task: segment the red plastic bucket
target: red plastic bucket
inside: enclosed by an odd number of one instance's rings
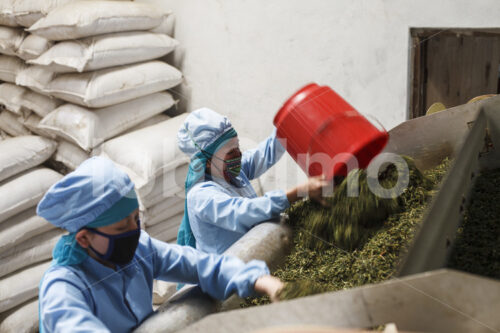
[[[351,170],[357,168],[366,168],[371,160],[384,148],[388,140],[388,134],[382,127],[378,128],[358,112],[341,97],[327,86],[319,86],[314,83],[306,86],[301,89],[285,102],[274,118],[274,124],[277,128],[277,136],[289,153],[304,171],[310,176],[315,176],[323,174],[329,179],[339,175],[344,176]]]

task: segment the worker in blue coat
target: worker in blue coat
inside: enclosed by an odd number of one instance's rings
[[[254,226],[259,223],[275,218],[303,195],[307,195],[312,199],[323,202],[322,191],[328,184],[323,177],[311,177],[309,181],[286,192],[282,190],[270,191],[259,198],[249,181],[260,176],[280,159],[285,150],[276,137],[276,131],[254,149],[241,153],[236,132],[227,118],[208,108],[202,108],[193,112],[186,118],[177,135],[179,148],[191,158],[185,185],[186,189],[186,200],[184,216],[178,234],[177,240],[179,244],[192,246],[204,252],[221,254]]]
[[[188,247],[165,243],[152,238],[140,228],[137,200],[133,184],[127,175],[106,158],[95,157],[86,161],[78,168],[50,188],[37,207],[37,213],[53,224],[69,231],[68,235],[62,236],[53,251],[53,262],[42,278],[39,291],[40,332],[129,332],[152,313],[152,288],[154,279],[183,283],[198,284],[202,290],[217,299],[224,299],[235,292],[242,297],[250,296],[255,291],[273,296],[283,286],[279,279],[269,276],[269,270],[264,262],[254,260],[246,264],[234,257],[207,254]]]

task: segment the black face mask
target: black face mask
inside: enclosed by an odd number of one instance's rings
[[[139,240],[141,230],[140,229],[140,221],[138,221],[136,230],[130,231],[115,235],[111,235],[103,233],[95,229],[87,228],[86,229],[109,239],[107,252],[103,255],[96,251],[93,247],[89,245],[90,249],[101,259],[115,264],[122,265],[129,263],[133,259]]]

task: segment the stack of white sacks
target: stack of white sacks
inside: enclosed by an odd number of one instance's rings
[[[155,60],[174,50],[179,43],[166,34],[172,24],[168,13],[150,5],[124,1],[81,1],[67,0],[19,1],[9,0],[10,6],[2,2],[0,25],[0,58],[0,80],[7,82],[0,86],[0,102],[9,112],[0,113],[0,130],[11,136],[25,135],[31,132],[47,136],[55,136],[72,144],[65,144],[58,151],[54,159],[73,169],[76,163],[69,163],[73,156],[88,157],[93,149],[104,141],[126,131],[173,106],[176,102],[166,90],[180,83],[182,75],[178,70],[162,61]],[[21,24],[29,28],[4,26]]]
[[[129,175],[135,184],[135,188],[138,195],[140,207],[140,215],[142,226],[154,238],[168,242],[175,242],[178,229],[184,213],[184,184],[188,167],[188,158],[177,148],[176,133],[188,114],[183,114],[152,126],[137,130],[107,141],[100,146],[100,155],[111,159]],[[176,291],[176,284],[155,280],[153,290],[153,304],[161,304]]]
[[[168,90],[182,82],[182,73],[159,59],[175,49],[179,42],[167,36],[173,25],[173,15],[151,5],[127,1],[32,0],[2,0],[0,4],[0,82],[0,160],[0,331],[37,331],[37,299],[38,283],[51,258],[51,250],[62,233],[35,214],[36,205],[48,188],[63,176],[55,171],[38,166],[49,159],[63,165],[66,172],[72,170],[90,156],[101,154],[109,157],[127,172],[135,183],[139,198],[143,226],[151,235],[164,241],[174,241],[183,213],[184,181],[189,160],[177,150],[176,133],[186,115],[170,118],[162,113],[177,104]],[[154,295],[157,302],[165,299]]]
[[[4,332],[23,331],[30,331],[36,327],[38,283],[43,273],[47,268],[50,262],[52,249],[62,232],[43,219],[36,215],[36,205],[48,189],[63,176],[53,170],[39,166],[44,162],[55,152],[57,143],[53,140],[38,136],[27,135],[7,139],[0,142],[0,316],[4,317],[0,324],[0,331]]]
[[[172,241],[176,239],[178,227],[181,221],[184,210],[184,183],[188,166],[188,158],[177,148],[176,133],[187,115],[183,114],[152,126],[137,130],[108,141],[100,147],[101,155],[111,159],[127,172],[133,181],[139,198],[141,214],[141,221],[150,235],[163,241]]]

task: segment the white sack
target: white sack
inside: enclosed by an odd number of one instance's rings
[[[36,208],[33,207],[10,218],[0,224],[0,252],[4,252],[8,249],[13,247],[35,236],[55,228],[54,226],[41,217],[36,214]]]
[[[54,43],[54,42],[40,36],[30,34],[24,38],[24,39],[17,50],[17,56],[24,60],[28,60],[37,58],[50,48]]]
[[[0,80],[13,83],[16,81],[16,76],[23,70],[27,67],[23,60],[14,56],[0,55]]]
[[[163,281],[161,280],[154,280],[153,283],[153,304],[159,305],[162,304],[168,300],[177,290],[177,283]]]
[[[3,25],[28,27],[47,14],[52,9],[60,5],[73,0],[2,0],[0,4],[0,24]]]
[[[107,157],[123,168],[131,178],[135,184],[140,196],[142,195],[141,190],[149,185],[148,194],[153,187],[156,178],[172,170],[181,165],[186,164],[189,158],[178,149],[176,134],[187,116],[187,114],[182,114],[161,123],[135,131],[105,142],[101,147],[101,155]]]
[[[74,2],[76,0],[2,0],[0,3],[0,25],[17,26],[29,27],[52,10],[57,7],[70,2]]]
[[[31,132],[40,136],[52,139],[56,139],[56,135],[48,132],[37,127],[42,119],[41,117],[34,113],[33,113],[26,117],[26,118],[20,117],[19,116],[18,121]]]
[[[18,246],[14,247],[15,251],[15,254],[10,256],[5,256],[0,259],[0,278],[6,275],[16,271],[33,265],[50,259],[52,258],[52,252],[57,242],[64,233],[63,229],[56,229],[39,236],[48,236],[41,242],[37,241],[43,237],[35,237],[27,240],[26,242],[30,243],[32,247],[21,250],[20,251]]]
[[[90,37],[79,40],[64,41],[56,44],[38,58],[27,62],[30,64],[47,66],[51,70],[61,73],[94,71],[100,69],[140,62],[159,58],[174,50],[179,43],[175,40],[164,34],[136,31],[138,32],[129,32],[108,34]]]
[[[2,130],[0,128],[0,140],[3,140],[1,141],[6,140],[12,138],[12,136],[11,136]]]
[[[30,131],[26,128],[18,120],[17,116],[12,113],[7,111],[0,112],[0,129],[12,136],[18,136],[31,135]]]
[[[15,28],[3,26],[0,26],[0,53],[15,56],[17,51],[26,35],[23,29],[19,28]]]
[[[51,40],[62,40],[75,39],[108,33],[116,32],[148,30],[152,29],[158,26],[170,13],[156,6],[144,3],[130,2],[104,1],[77,1],[57,8],[53,10],[45,17],[41,19],[31,26],[28,31]]]
[[[19,71],[15,79],[15,83],[18,85],[27,87],[39,93],[44,95],[48,95],[48,92],[46,88],[49,83],[55,78],[56,74],[52,71],[43,66],[28,66]],[[0,65],[1,67],[1,60]]]
[[[40,168],[25,172],[12,178],[10,178],[0,183],[0,223],[11,217],[23,211],[36,205],[51,186],[63,177],[62,175],[48,168]]]
[[[0,25],[8,26],[13,27],[19,27],[19,25],[16,21],[15,17],[14,17],[11,15],[5,15],[4,13],[0,12]],[[0,2],[0,7],[2,12],[4,10],[3,6],[7,5],[2,2]]]
[[[45,90],[49,93],[54,96],[72,103],[88,107],[95,108],[110,106],[174,87],[182,81],[182,75],[180,71],[164,62],[158,61],[151,61],[143,63],[135,64],[90,72],[73,74],[73,73],[59,75],[50,81]]]
[[[8,315],[0,324],[0,333],[10,333],[14,332],[33,333],[38,333],[39,329],[38,312],[38,300],[36,299],[32,301],[21,306],[10,313]]]
[[[170,117],[162,113],[163,114],[159,114],[147,119],[146,120],[131,128],[124,132],[125,133],[129,133],[147,127],[157,124],[166,120],[170,119]]]
[[[138,193],[139,201],[141,210],[151,207],[173,196],[184,199],[185,197],[185,192],[184,185],[188,170],[188,164],[182,164],[175,169],[167,172],[166,175],[162,175],[154,180],[154,184],[152,181],[148,187],[149,188],[142,188]]]
[[[13,308],[18,305],[37,296],[39,283],[44,273],[50,265],[50,262],[46,262],[26,269],[14,274],[0,280],[0,313]]]
[[[28,135],[30,136],[21,136],[0,142],[0,182],[10,177],[41,164],[47,160],[54,153],[57,145],[55,141],[38,136]]]
[[[141,220],[145,225],[147,227],[155,225],[184,211],[184,199],[176,196],[174,196],[165,199],[159,203],[146,209],[146,210],[140,212],[141,214]]]
[[[75,143],[83,149],[88,151],[101,143],[105,140],[115,136],[151,117],[162,112],[174,105],[175,101],[169,93],[165,92],[160,92],[108,107],[92,110],[71,104],[66,104],[61,106],[42,119],[38,127],[39,128],[54,134]]]
[[[61,100],[42,95],[24,87],[9,83],[0,84],[0,104],[4,105],[6,109],[10,111],[25,117],[27,115],[32,111],[43,117],[63,103]]]
[[[23,87],[10,83],[2,83],[0,86],[0,104],[4,106],[8,110],[12,112],[21,116],[27,116],[31,111],[23,108],[21,104],[23,99],[23,96],[27,89]]]
[[[168,242],[175,242],[180,224],[182,223],[183,213],[179,213],[179,214],[165,220],[151,227],[146,228],[146,230],[150,236],[161,241]]]
[[[62,234],[66,233],[68,232],[64,230],[59,228],[55,228],[51,230],[35,236],[29,239],[28,241],[19,243],[19,244],[4,251],[0,253],[0,259],[2,260],[6,258],[14,258],[25,252],[29,251],[37,245],[46,243],[51,242],[51,240]],[[36,207],[33,208],[36,209]]]
[[[165,34],[169,36],[173,36],[175,31],[175,16],[174,14],[170,14],[164,19],[160,25],[149,31],[153,32]]]
[[[138,193],[140,202],[145,207],[150,207],[157,204],[165,199],[174,195],[185,199],[185,192],[184,187],[189,165],[188,163],[178,165],[175,169],[166,172],[165,174],[161,175],[154,180],[154,182],[150,182],[147,187],[142,187]]]
[[[54,155],[54,160],[61,163],[69,169],[74,170],[84,161],[90,157],[89,154],[76,145],[72,143],[63,140],[60,141],[55,154]]]
[[[64,102],[55,98],[46,96],[27,89],[26,93],[23,95],[23,99],[21,105],[25,108],[30,110],[34,112],[41,117],[45,116],[62,104]]]

